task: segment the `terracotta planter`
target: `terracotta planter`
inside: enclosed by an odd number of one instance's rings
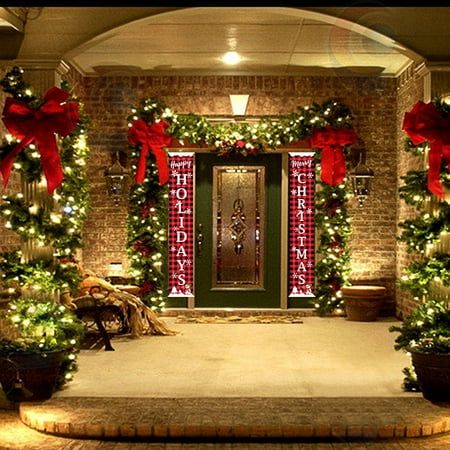
[[[384,300],[386,288],[381,286],[359,285],[355,285],[342,288],[343,297],[347,318],[347,320],[354,321],[374,321],[376,320]]]
[[[61,367],[63,351],[54,351],[43,353],[35,352],[11,354],[6,357],[0,357],[0,381],[3,389],[8,399],[12,401],[37,401],[49,399],[53,394]],[[16,389],[21,383],[17,383],[19,379],[22,381],[24,389]]]
[[[450,401],[450,354],[443,354],[423,353],[411,351],[412,361],[423,396],[430,401]]]

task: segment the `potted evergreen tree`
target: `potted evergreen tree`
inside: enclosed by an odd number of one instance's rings
[[[431,299],[416,308],[409,317],[404,320],[401,326],[391,326],[389,331],[400,332],[395,341],[395,349],[411,353],[412,362],[419,386],[425,399],[436,401],[450,401],[450,310],[443,302]]]
[[[71,311],[48,296],[44,297],[35,295],[31,297],[21,297],[9,303],[9,308],[3,320],[0,337],[0,382],[7,398],[11,401],[26,401],[43,400],[50,398],[54,391],[63,387],[65,383],[71,379],[76,368],[76,355],[79,349],[80,341],[84,333],[84,326]]]

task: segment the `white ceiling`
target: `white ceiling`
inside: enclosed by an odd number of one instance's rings
[[[411,61],[444,67],[450,65],[450,7],[364,7],[358,6],[312,7],[177,7],[145,6],[31,7],[0,7],[0,65],[12,65],[54,67],[62,60],[73,64],[85,75],[110,74],[169,74],[220,74],[301,75],[308,74],[397,76]],[[239,66],[225,66],[219,58],[228,50],[236,50],[242,53],[243,61]]]
[[[361,27],[349,24],[335,18],[325,17],[326,21],[316,19],[324,17],[308,11],[291,8],[262,8],[248,7],[232,8],[224,7],[215,7],[181,9],[138,20],[113,29],[68,52],[65,57],[86,75],[132,73],[159,74],[293,74],[332,74],[396,76],[410,61],[402,47],[391,40]],[[227,66],[221,60],[221,56],[228,50],[239,51],[243,61],[237,66]],[[58,44],[49,37],[48,46]]]

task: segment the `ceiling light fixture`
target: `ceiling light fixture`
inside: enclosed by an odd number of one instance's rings
[[[240,56],[237,52],[233,51],[226,52],[222,59],[225,63],[230,65],[234,65],[240,62],[241,61],[241,57]]]

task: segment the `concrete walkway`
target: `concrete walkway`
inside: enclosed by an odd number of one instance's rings
[[[395,334],[388,331],[389,326],[400,323],[394,319],[382,318],[375,322],[355,322],[340,318],[302,317],[303,324],[178,324],[173,317],[163,317],[170,327],[181,332],[178,336],[147,336],[134,341],[126,337],[113,338],[114,352],[83,350],[79,356],[79,371],[66,390],[56,393],[55,397],[309,397],[421,397],[416,393],[404,393],[401,388],[403,378],[402,369],[410,364],[409,356],[393,349]]]

